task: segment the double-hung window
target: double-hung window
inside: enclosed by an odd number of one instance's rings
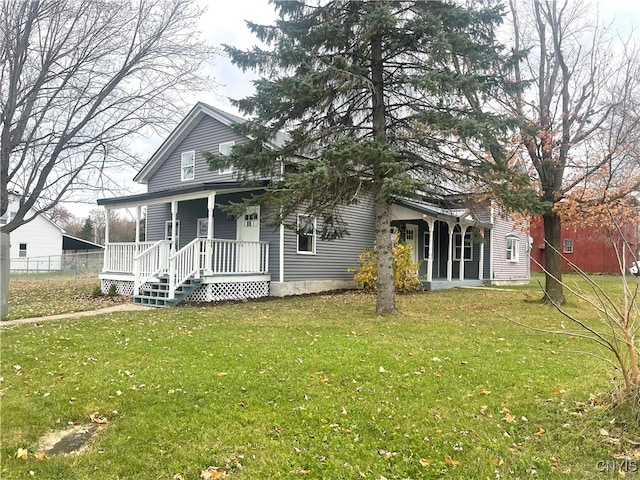
[[[563,253],[573,253],[574,251],[574,243],[573,239],[564,239],[563,244]]]
[[[305,215],[297,215],[297,253],[302,254],[316,254],[316,217]]]
[[[235,141],[224,142],[219,144],[218,149],[219,155],[223,157],[228,157],[231,153],[232,149],[235,145]],[[222,175],[223,174],[229,174],[233,172],[233,167],[228,167],[223,169],[219,169],[218,173]]]
[[[506,237],[506,262],[519,262],[519,238],[514,235],[510,235]]]
[[[27,256],[27,243],[19,243],[18,257],[22,258],[26,258]]]
[[[195,178],[195,151],[191,151],[189,152],[183,152],[181,155],[181,181],[192,180]]]

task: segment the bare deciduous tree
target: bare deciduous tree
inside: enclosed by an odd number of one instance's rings
[[[564,303],[561,259],[559,254],[562,217],[569,200],[587,205],[601,205],[622,198],[637,188],[640,181],[637,161],[631,153],[638,145],[638,117],[629,114],[640,88],[639,52],[630,42],[622,40],[601,24],[594,12],[581,2],[572,0],[533,0],[528,3],[509,0],[513,21],[514,49],[530,51],[528,57],[516,70],[516,79],[530,82],[530,88],[509,97],[506,105],[524,121],[517,143],[530,163],[539,184],[540,198],[547,205],[543,214],[545,240],[552,248],[545,249],[545,296],[552,304]]]
[[[0,12],[0,216],[7,212],[9,191],[21,198],[19,211],[2,229],[8,233],[64,200],[83,194],[85,200],[97,190],[117,188],[124,167],[138,165],[140,160],[131,153],[131,138],[147,129],[165,131],[181,116],[182,94],[210,88],[212,83],[201,75],[201,67],[214,53],[193,29],[202,12],[192,0],[143,0],[106,2],[97,0],[3,0]]]

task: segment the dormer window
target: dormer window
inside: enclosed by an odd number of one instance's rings
[[[192,180],[195,178],[195,151],[191,151],[189,152],[183,152],[181,155],[181,181]]]
[[[235,145],[235,141],[224,142],[219,144],[218,150],[220,156],[224,157],[228,157],[231,153],[232,149]],[[222,175],[223,174],[228,174],[233,172],[233,168],[229,167],[224,169],[220,169],[218,173]]]

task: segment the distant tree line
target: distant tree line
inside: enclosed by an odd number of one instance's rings
[[[105,218],[105,211],[96,208],[90,211],[87,217],[79,217],[75,215],[63,206],[58,206],[51,210],[50,218],[58,225],[69,235],[99,244],[104,246],[106,225]],[[125,214],[121,214],[117,212],[111,212],[109,220],[109,242],[131,242],[135,241],[136,222],[135,219]],[[141,234],[141,239],[144,240],[144,219],[142,219]]]

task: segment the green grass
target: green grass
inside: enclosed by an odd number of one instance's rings
[[[552,309],[531,300],[540,296],[535,285],[512,289],[460,290],[400,296],[398,302],[402,314],[381,318],[373,315],[374,296],[355,293],[113,314],[32,325],[2,328],[0,401],[2,479],[173,479],[176,474],[195,480],[208,465],[224,468],[228,478],[422,479],[427,478],[477,479],[512,478],[575,478],[616,478],[617,472],[601,471],[605,461],[613,465],[613,454],[635,454],[627,439],[638,440],[640,431],[631,412],[609,410],[600,405],[600,398],[614,386],[615,374],[593,357],[560,353],[564,350],[594,350],[591,346],[571,337],[534,335],[497,314],[543,327],[561,328],[561,317]],[[96,411],[107,417],[108,425],[84,453],[37,460],[38,438],[51,430],[86,421]],[[591,316],[584,304],[572,299],[568,308],[586,318]],[[618,287],[615,278],[600,278],[612,293]],[[19,447],[29,450],[29,459],[15,458]],[[612,437],[623,435],[620,445],[611,445]]]
[[[106,307],[114,303],[127,300],[123,297],[117,297],[112,299],[107,297],[97,297],[93,295],[95,289],[100,287],[100,282],[95,276],[87,278],[68,279],[52,277],[33,279],[23,275],[11,280],[9,291],[9,310],[7,320],[26,318],[90,310]]]

